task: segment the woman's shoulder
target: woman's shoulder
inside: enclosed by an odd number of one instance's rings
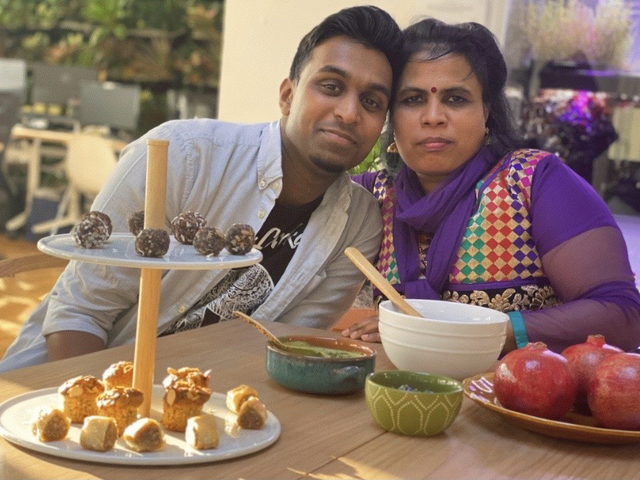
[[[384,169],[380,170],[372,171],[368,171],[363,173],[357,174],[350,177],[353,182],[359,184],[369,191],[372,192],[378,188],[382,185],[387,186],[391,181],[388,172]]]
[[[541,174],[546,177],[545,173],[551,173],[555,175],[560,171],[568,174],[569,168],[562,159],[555,154],[548,151],[530,148],[523,148],[509,152],[503,156],[494,169],[494,172],[502,172],[508,179],[508,184],[520,183],[524,182],[529,188],[534,175],[539,178]]]
[[[542,162],[563,163],[559,157],[553,153],[543,150],[531,148],[522,148],[507,153],[502,160],[502,164],[513,165],[518,165],[523,167],[530,166],[535,166]]]

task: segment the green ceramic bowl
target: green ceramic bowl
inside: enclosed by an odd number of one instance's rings
[[[341,395],[362,392],[366,376],[374,371],[376,354],[376,350],[363,344],[347,338],[318,337],[302,335],[279,337],[284,343],[301,341],[315,347],[342,350],[358,355],[350,358],[327,358],[316,356],[309,356],[281,350],[270,342],[267,344],[266,361],[267,372],[276,383],[293,390],[316,394],[329,395]]]
[[[463,397],[462,383],[449,377],[424,373],[394,370],[374,372],[368,375],[365,382],[365,396],[368,407],[377,423],[385,430],[400,434],[415,436],[431,436],[443,432],[453,423],[461,408]],[[412,390],[405,390],[408,385]]]

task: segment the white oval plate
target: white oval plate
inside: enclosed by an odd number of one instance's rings
[[[50,388],[27,393],[13,398],[0,404],[0,436],[11,442],[31,450],[63,458],[102,463],[130,465],[172,465],[205,463],[226,460],[250,454],[266,448],[275,442],[280,436],[281,427],[277,418],[269,411],[264,429],[256,430],[238,429],[235,423],[236,415],[226,408],[226,397],[219,393],[213,393],[210,399],[203,407],[203,412],[212,414],[216,416],[220,441],[217,449],[197,450],[191,447],[185,442],[184,433],[174,432],[164,429],[166,445],[163,451],[138,453],[130,450],[122,438],[118,440],[113,450],[106,452],[99,452],[83,449],[79,443],[81,424],[72,424],[67,440],[51,442],[41,442],[31,433],[31,420],[36,411],[45,406],[58,407],[58,397],[57,388]],[[162,414],[162,398],[164,391],[161,385],[154,385],[151,409],[151,416],[160,422]]]
[[[135,238],[132,234],[124,233],[113,233],[105,243],[97,248],[87,249],[76,245],[74,237],[70,234],[63,234],[50,236],[40,239],[37,244],[38,249],[44,253],[61,258],[99,264],[126,267],[157,269],[199,270],[241,268],[261,262],[262,256],[261,252],[254,248],[247,255],[231,255],[225,249],[217,256],[206,256],[198,253],[192,245],[185,245],[176,241],[174,237],[170,237],[171,242],[167,254],[160,258],[142,257],[136,253],[134,244]]]

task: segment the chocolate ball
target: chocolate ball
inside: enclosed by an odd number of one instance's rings
[[[94,216],[86,218],[77,224],[73,232],[74,237],[76,244],[85,248],[89,249],[97,247],[103,244],[107,240],[109,236],[107,228],[104,222],[99,218]]]
[[[249,253],[255,244],[255,232],[251,226],[247,224],[242,224],[236,223],[227,229],[225,236],[225,247],[229,253],[236,255],[243,255]]]
[[[144,210],[140,210],[132,213],[127,217],[127,220],[129,231],[136,237],[144,227]]]
[[[108,236],[110,236],[112,232],[112,223],[110,217],[106,214],[102,212],[98,211],[92,211],[84,215],[84,219],[91,218],[98,218],[102,221],[103,221],[106,227],[108,232]]]
[[[161,257],[167,253],[170,243],[170,238],[168,232],[162,229],[147,228],[140,231],[140,232],[135,239],[135,249],[138,254],[145,257]]]
[[[225,246],[225,236],[221,231],[214,227],[210,227],[204,226],[199,229],[195,235],[193,242],[194,248],[200,253],[204,255],[210,255],[217,256]]]
[[[206,225],[206,220],[197,212],[186,211],[175,217],[171,222],[171,229],[174,236],[181,244],[191,245],[198,230]]]

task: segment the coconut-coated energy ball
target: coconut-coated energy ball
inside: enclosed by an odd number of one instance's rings
[[[127,217],[127,220],[129,231],[136,237],[144,227],[144,210],[140,210],[132,213]]]
[[[92,217],[98,218],[102,221],[103,221],[106,227],[108,232],[108,236],[110,236],[112,232],[112,223],[110,217],[106,214],[102,212],[95,210],[84,215],[84,218],[94,218]]]
[[[104,243],[109,237],[107,227],[103,221],[97,217],[88,217],[78,223],[74,229],[73,233],[76,244],[87,249],[98,247]]]
[[[204,226],[199,229],[194,238],[193,243],[194,248],[201,254],[217,256],[225,246],[225,235],[218,228]]]
[[[162,257],[167,253],[170,243],[170,238],[168,232],[162,229],[147,228],[140,231],[140,232],[135,239],[135,249],[138,254],[145,257]]]
[[[171,222],[171,229],[174,236],[181,244],[191,245],[198,230],[202,227],[206,226],[206,221],[202,215],[196,212],[185,211],[174,218]]]
[[[251,226],[247,224],[236,223],[227,229],[225,236],[225,247],[229,253],[236,255],[244,255],[250,252],[255,243],[255,232]]]

